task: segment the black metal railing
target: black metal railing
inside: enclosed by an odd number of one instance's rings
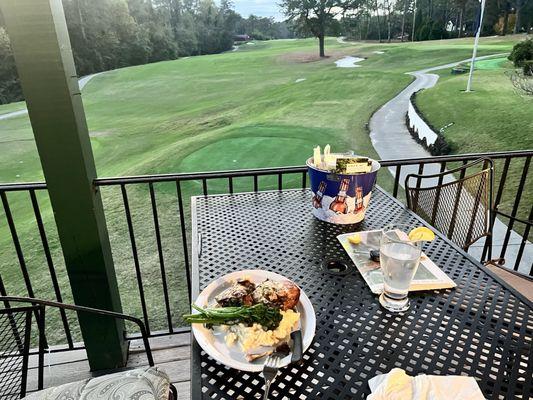
[[[126,306],[135,298],[138,302],[130,313],[141,316],[150,336],[164,335],[182,331],[179,321],[180,310],[187,310],[191,287],[189,247],[190,236],[188,203],[190,196],[290,188],[307,188],[307,167],[300,166],[229,171],[149,175],[95,179],[95,188],[101,191],[105,203],[107,198],[106,219],[113,234],[121,240],[119,254],[114,254],[115,264],[119,261],[125,269],[124,280],[134,276],[126,291],[130,297]],[[392,178],[383,167],[378,181],[397,198],[402,199],[401,178],[409,172],[423,173],[429,164],[441,171],[484,157],[489,157],[497,163],[494,202],[495,213],[508,224],[499,257],[505,257],[513,229],[520,229],[521,237],[517,257],[510,269],[518,270],[530,234],[533,212],[530,198],[523,198],[532,189],[528,174],[533,150],[521,151],[445,156],[412,159],[382,160],[381,165],[391,170]],[[0,184],[0,194],[7,227],[23,279],[19,289],[25,293],[8,293],[4,273],[0,270],[0,295],[22,295],[32,297],[42,297],[42,293],[36,293],[31,275],[36,271],[29,271],[22,244],[25,238],[20,236],[11,206],[9,195],[28,195],[31,209],[38,229],[31,243],[38,241],[43,251],[51,286],[46,295],[60,302],[71,299],[65,271],[57,266],[60,250],[56,238],[55,251],[51,250],[48,235],[56,230],[49,204],[46,222],[43,217],[37,193],[46,194],[46,185],[42,183]],[[71,322],[62,312],[57,318],[61,323],[67,349],[76,348]],[[530,209],[527,219],[519,216],[521,198]],[[152,312],[152,305],[162,297],[162,305]],[[180,293],[181,303],[171,297],[181,290],[187,294]],[[500,209],[504,197],[509,208]],[[45,272],[39,270],[41,287]],[[143,250],[147,241],[156,245]],[[181,279],[183,283],[180,289],[175,283]],[[22,207],[20,197],[15,205]],[[3,260],[5,265],[12,260]],[[513,185],[509,184],[513,175]]]

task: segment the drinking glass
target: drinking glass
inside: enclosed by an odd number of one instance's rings
[[[380,262],[383,274],[384,286],[384,290],[379,299],[381,305],[390,312],[403,312],[409,309],[409,305],[408,293],[410,284],[415,274],[419,264],[421,256],[421,242],[414,242],[410,240],[406,232],[409,232],[409,226],[403,225],[392,225],[385,228],[383,231],[380,244]]]

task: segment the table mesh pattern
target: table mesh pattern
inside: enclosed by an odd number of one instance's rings
[[[30,333],[26,331],[27,322],[31,319],[31,310],[7,312],[3,309],[0,315],[0,399],[4,400],[19,399],[23,382],[24,368],[24,360],[27,347],[26,335]]]
[[[196,198],[196,222],[201,241],[198,270],[200,290],[213,280],[232,271],[246,269],[265,269],[282,274],[298,283],[309,297],[316,311],[317,321],[316,334],[302,365],[293,365],[282,370],[272,385],[271,399],[363,399],[369,394],[368,379],[397,367],[403,368],[410,374],[461,374],[475,377],[486,397],[492,399],[528,399],[532,396],[530,359],[533,326],[530,307],[463,255],[446,240],[440,237],[425,246],[424,251],[458,284],[457,289],[411,293],[411,309],[403,315],[391,315],[381,308],[376,295],[372,294],[336,239],[337,234],[358,230],[376,229],[393,222],[421,225],[418,219],[387,195],[376,189],[365,220],[359,227],[334,225],[319,221],[310,214],[311,195],[308,191],[269,192]],[[201,381],[203,397],[213,399],[260,399],[263,392],[262,375],[229,369],[199,351],[193,354],[193,362],[201,362]],[[328,274],[321,266],[322,261],[329,257],[346,259],[351,267],[346,275]],[[193,375],[193,385],[199,384],[199,377]]]

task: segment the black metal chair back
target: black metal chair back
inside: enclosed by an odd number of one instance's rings
[[[412,174],[406,175],[405,186],[408,208],[413,211],[444,234],[451,240],[465,250],[482,237],[487,237],[483,254],[483,260],[488,251],[488,259],[491,259],[492,241],[491,229],[493,222],[492,197],[494,165],[491,159],[481,158],[473,162],[451,170],[436,174],[428,175]],[[478,167],[482,162],[481,171]]]
[[[0,400],[7,400],[18,399],[25,396],[27,388],[28,358],[33,347],[31,341],[32,315],[35,316],[38,333],[38,348],[37,391],[44,388],[44,356],[45,350],[48,346],[45,334],[45,315],[46,307],[74,311],[78,313],[89,313],[109,318],[114,318],[134,323],[138,326],[143,343],[149,366],[155,366],[147,332],[143,322],[137,318],[116,312],[75,305],[61,303],[53,301],[22,297],[10,296],[0,296],[0,305],[4,304],[4,308],[0,310]],[[174,400],[177,400],[177,390],[172,384],[170,388]],[[12,307],[11,303],[25,303],[30,305],[26,307]]]
[[[0,399],[5,400],[12,400],[21,398],[26,395],[28,366],[32,331],[32,315],[36,315],[37,323],[40,324],[44,315],[44,308],[39,306],[29,306],[23,307],[0,309]],[[39,370],[42,370],[43,357],[39,357]],[[38,348],[42,349],[41,344]]]

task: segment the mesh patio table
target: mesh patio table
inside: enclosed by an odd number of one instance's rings
[[[264,269],[279,273],[298,283],[309,297],[316,311],[317,323],[316,335],[301,364],[283,368],[272,385],[270,399],[364,399],[370,392],[367,381],[378,373],[385,373],[396,367],[403,368],[410,374],[458,374],[474,376],[487,399],[529,399],[533,396],[531,363],[533,327],[532,304],[455,245],[440,235],[432,242],[425,245],[424,252],[457,283],[456,289],[410,293],[411,309],[403,315],[392,315],[381,308],[376,295],[371,292],[335,237],[339,234],[359,230],[378,229],[391,222],[421,225],[421,220],[383,190],[376,187],[364,222],[356,226],[333,225],[315,219],[311,213],[311,193],[307,190],[292,190],[195,197],[192,201],[193,239],[193,299],[211,281],[227,273],[244,269]],[[263,392],[263,380],[260,374],[238,371],[226,367],[207,356],[193,340],[192,367],[192,399],[260,399]],[[322,265],[324,259],[341,258],[347,262],[349,269],[341,273],[329,273]]]

